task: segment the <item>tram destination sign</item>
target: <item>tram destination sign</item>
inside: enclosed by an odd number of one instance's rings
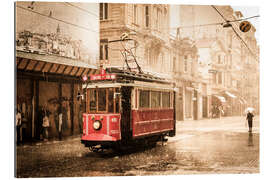
[[[92,75],[90,76],[90,80],[112,80],[116,79],[116,75],[114,74],[100,74],[96,75]]]

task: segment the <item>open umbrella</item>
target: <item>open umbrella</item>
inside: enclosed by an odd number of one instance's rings
[[[249,107],[245,109],[245,113],[252,112],[250,113],[254,112],[255,109],[253,107]]]

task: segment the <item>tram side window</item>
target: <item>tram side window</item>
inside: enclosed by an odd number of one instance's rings
[[[99,89],[98,92],[98,111],[106,111],[106,89]]]
[[[96,96],[97,92],[96,89],[91,89],[90,92],[90,111],[96,111],[96,104],[97,100],[96,102]]]
[[[108,93],[108,112],[113,113],[114,111],[114,98],[113,100],[114,96],[114,89],[113,88],[109,88]]]
[[[119,109],[120,104],[119,106],[120,102],[120,96],[118,95],[116,96],[115,97],[115,104],[116,108],[115,106],[116,112],[117,113],[119,113],[120,110]],[[115,88],[115,93],[120,93],[120,89],[119,88]]]
[[[140,92],[139,99],[140,100],[139,107],[144,108],[149,108],[150,104],[149,100],[150,98],[149,99],[150,91],[142,90],[138,91]]]
[[[161,93],[157,91],[152,91],[151,94],[151,107],[154,108],[161,107]]]
[[[170,107],[170,93],[168,92],[162,92],[162,107]]]

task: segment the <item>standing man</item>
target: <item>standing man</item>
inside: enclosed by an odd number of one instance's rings
[[[79,105],[78,117],[79,125],[80,133],[84,132],[83,131],[83,122],[82,109],[82,104]]]
[[[16,124],[17,138],[17,145],[21,144],[20,143],[21,137],[21,125],[22,121],[21,118],[21,114],[19,110],[17,108],[16,117]]]
[[[49,136],[48,131],[49,125],[50,127],[49,114],[50,114],[45,105],[44,110],[44,114],[42,126],[43,126],[43,139],[44,141],[48,141]]]
[[[254,115],[249,111],[248,111],[246,119],[248,121],[249,131],[250,132],[252,132],[252,127],[253,119]]]
[[[57,125],[58,135],[60,142],[62,139],[62,128],[63,116],[62,109],[63,108],[59,107],[58,114],[58,121]]]
[[[218,108],[219,116],[220,121],[221,120],[221,116],[222,116],[224,112],[222,107],[221,104]]]

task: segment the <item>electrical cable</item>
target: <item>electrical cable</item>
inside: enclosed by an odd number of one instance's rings
[[[237,32],[234,28],[235,27],[231,26],[232,29],[238,37],[243,43],[250,52],[255,58],[255,60],[259,62],[259,60],[258,60],[256,55],[253,53],[246,43]]]
[[[255,59],[258,63],[259,61],[257,57],[248,46],[244,40],[242,38],[236,31],[233,26],[233,25],[230,26],[234,32],[246,47],[255,58]],[[225,23],[231,22],[227,20],[221,13],[214,5],[211,5],[211,7],[213,7],[216,11],[219,15],[220,13],[220,16],[227,22]]]
[[[91,15],[93,15],[99,19],[99,16],[96,14],[92,12],[90,12],[90,11],[75,5],[69,2],[65,2],[65,4],[66,4],[73,7],[85,12]]]
[[[218,14],[227,22],[229,22],[218,10],[214,5],[211,5],[211,7],[215,9]]]
[[[99,32],[89,28],[79,25],[65,21],[54,17],[43,14],[36,11],[30,10],[24,7],[17,5],[15,6],[17,7],[27,11],[37,14],[41,16],[49,18],[63,23],[74,26],[78,28],[85,29],[83,30],[91,31],[96,33],[100,33]]]
[[[253,16],[241,19],[233,20],[227,22],[231,23],[229,22],[234,22],[243,21],[249,19],[260,17],[259,15],[255,15],[257,16]]]
[[[183,26],[168,28],[166,29],[171,29],[186,28],[191,28],[196,27],[209,26],[218,25],[222,25],[225,23],[211,23],[209,24],[205,24],[195,25],[187,26]],[[229,23],[232,22],[243,21],[249,19],[260,17],[259,15],[255,15],[257,16],[246,17],[248,18],[239,19],[235,20],[227,21],[225,21]]]

